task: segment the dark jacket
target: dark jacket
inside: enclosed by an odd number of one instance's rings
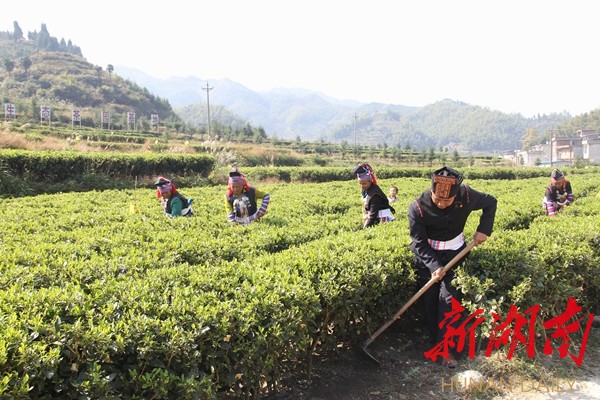
[[[562,202],[568,201],[570,204],[573,200],[573,194],[570,182],[565,180],[564,184],[561,189],[556,186],[552,185],[547,185],[545,192],[545,197],[547,201]]]
[[[388,198],[377,184],[372,184],[367,191],[362,192],[365,211],[368,216],[364,226],[367,227],[375,225],[380,222],[378,216],[379,211],[386,209],[390,209],[394,214],[395,212],[394,208],[390,206]]]
[[[453,239],[462,233],[470,213],[475,210],[483,210],[477,231],[489,236],[492,232],[498,200],[492,196],[472,189],[466,185],[461,185],[460,189],[453,204],[445,209],[438,208],[431,199],[431,188],[425,191],[410,204],[408,213],[409,229],[412,241],[410,246],[411,250],[422,264],[423,264],[432,272],[444,266],[433,248],[429,244],[428,239],[446,241]]]

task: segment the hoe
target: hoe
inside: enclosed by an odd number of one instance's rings
[[[432,277],[416,294],[412,296],[410,300],[390,319],[373,333],[362,345],[362,350],[373,360],[378,364],[380,363],[366,348],[382,333],[392,324],[424,293],[436,282],[436,279]],[[475,244],[472,240],[468,245],[443,267],[443,272],[445,273],[469,252],[475,245]]]

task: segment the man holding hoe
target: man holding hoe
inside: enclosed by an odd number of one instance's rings
[[[473,241],[475,246],[485,242],[492,232],[497,205],[497,200],[492,196],[472,189],[462,183],[464,177],[457,171],[447,167],[443,167],[432,174],[431,188],[426,190],[413,201],[409,207],[408,214],[410,236],[412,241],[410,247],[415,256],[415,266],[420,288],[433,278],[435,282],[421,297],[427,327],[434,344],[440,343],[446,334],[447,326],[439,327],[446,314],[451,311],[451,298],[459,301],[463,298],[461,292],[451,284],[455,273],[451,269],[444,273],[443,267],[466,247],[463,230],[471,211],[483,210]],[[442,365],[454,369],[458,363],[450,351],[447,358],[443,360]],[[463,257],[456,265],[465,261]]]

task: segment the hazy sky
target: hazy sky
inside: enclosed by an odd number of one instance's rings
[[[13,22],[17,21],[24,32],[39,31],[43,22],[51,35],[78,45],[87,61],[105,68],[109,64],[134,68],[158,78],[195,76],[204,80],[228,78],[256,91],[282,87],[315,90],[336,98],[416,106],[423,106],[444,99],[452,99],[509,113],[518,112],[529,118],[538,113],[567,112],[576,115],[600,108],[600,59],[598,52],[600,33],[600,1],[596,0],[309,0],[179,0],[155,1],[103,0],[95,2],[67,0],[40,1],[20,0],[4,4],[0,19],[0,31],[13,31]]]

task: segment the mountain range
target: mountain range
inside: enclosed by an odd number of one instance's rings
[[[115,72],[169,101],[178,115],[195,104],[195,118],[185,111],[187,122],[194,121],[198,124],[206,124],[208,108],[221,106],[254,125],[263,127],[269,136],[288,139],[320,140],[353,144],[400,147],[417,149],[428,148],[454,148],[464,152],[492,153],[522,149],[525,135],[533,144],[544,141],[548,130],[553,129],[573,117],[567,113],[539,115],[534,118],[526,118],[519,114],[508,114],[463,102],[445,99],[423,107],[339,100],[318,92],[301,89],[276,89],[259,93],[229,79],[216,79],[208,81],[194,76],[161,79],[150,76],[140,70],[116,65]]]
[[[208,101],[212,106],[220,105],[247,120],[252,124],[261,126],[273,135],[282,138],[295,138],[299,136],[308,141],[326,137],[333,126],[344,123],[352,118],[352,113],[362,106],[360,102],[338,100],[317,92],[300,89],[277,89],[265,92],[256,92],[240,84],[228,79],[213,80],[208,81],[194,76],[163,79],[154,78],[137,69],[120,66],[115,66],[115,73],[142,86],[162,97],[167,98],[176,111],[193,104],[203,104],[205,108]]]

